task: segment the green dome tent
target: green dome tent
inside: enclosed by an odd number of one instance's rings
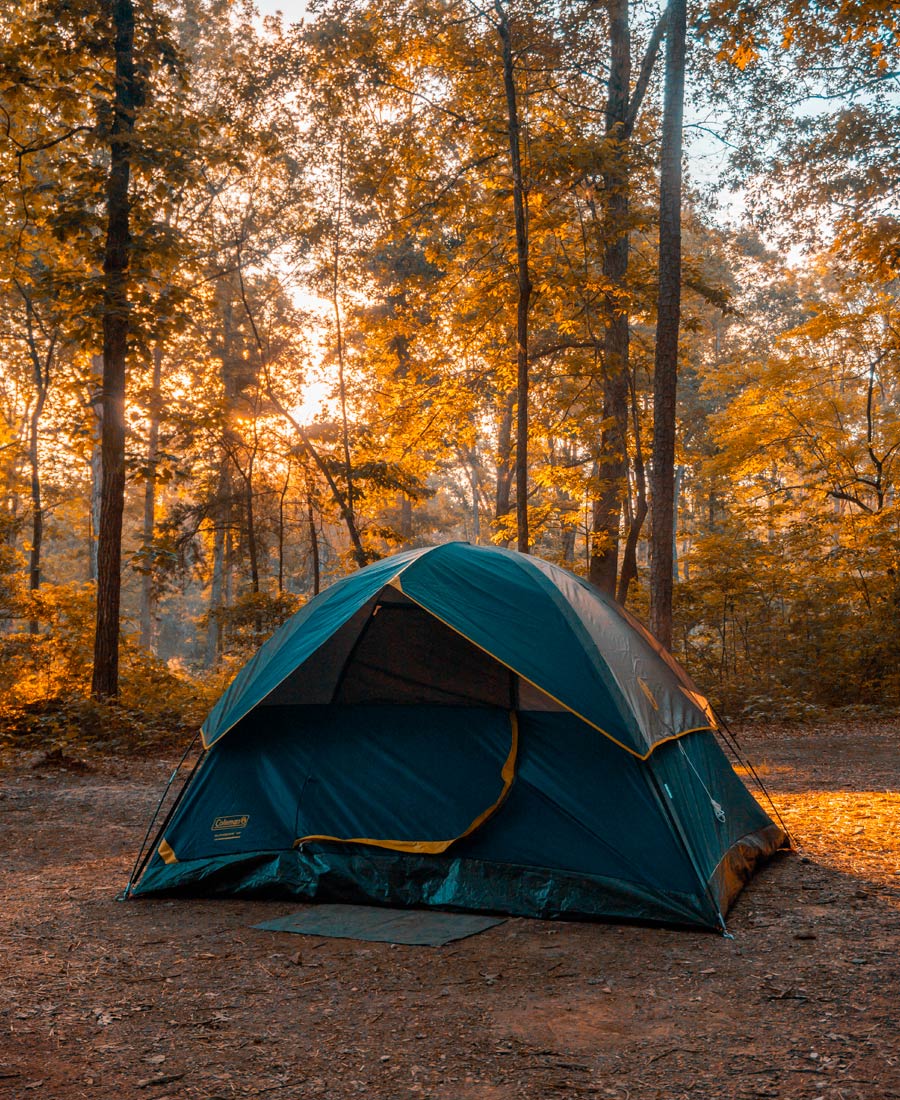
[[[296,614],[246,663],[201,728],[204,754],[157,837],[132,894],[293,896],[302,899],[497,911],[531,917],[618,918],[724,929],[724,914],[757,863],[786,843],[785,832],[768,818],[733,771],[717,742],[713,712],[678,665],[629,614],[576,576],[537,558],[493,548],[454,543],[397,554],[340,580]]]

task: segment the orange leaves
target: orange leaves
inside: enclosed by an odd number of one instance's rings
[[[717,60],[724,61],[735,66],[738,70],[742,72],[760,57],[760,52],[752,40],[746,40],[731,47],[727,47],[720,50],[717,56]]]

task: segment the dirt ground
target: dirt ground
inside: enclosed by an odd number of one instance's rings
[[[115,901],[172,761],[94,760],[86,773],[21,757],[0,771],[0,1099],[230,1100],[234,1097],[501,1100],[591,1096],[622,1100],[776,1097],[830,1100],[883,1100],[900,1094],[900,722],[813,729],[748,729],[742,739],[801,846],[801,855],[779,858],[758,874],[728,918],[733,941],[717,935],[631,926],[509,920],[480,935],[442,948],[416,948],[256,931],[252,924],[297,910],[296,902]]]

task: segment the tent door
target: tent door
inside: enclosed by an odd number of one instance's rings
[[[353,718],[365,727],[348,738],[323,738],[317,743],[314,763],[299,795],[296,848],[319,843],[356,844],[404,852],[439,854],[475,831],[499,810],[513,785],[518,751],[518,723],[516,713],[483,708],[353,708]]]

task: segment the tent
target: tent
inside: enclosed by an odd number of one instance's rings
[[[241,670],[201,727],[203,755],[158,834],[130,893],[293,897],[298,899],[491,911],[539,918],[630,919],[724,929],[724,914],[758,862],[786,843],[786,836],[752,798],[720,749],[712,709],[681,668],[630,615],[579,577],[535,557],[462,542],[398,553],[339,580],[285,623]]]

